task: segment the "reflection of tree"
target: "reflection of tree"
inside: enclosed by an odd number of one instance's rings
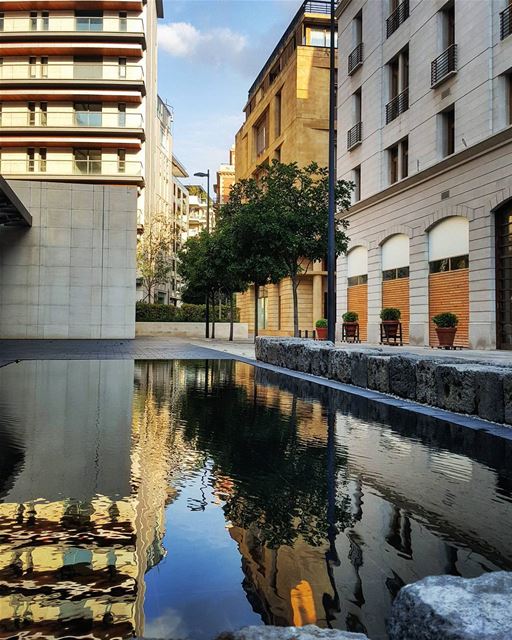
[[[256,386],[252,395],[233,378],[234,368],[232,364],[230,383],[212,387],[207,395],[200,387],[189,387],[181,400],[180,415],[185,440],[212,459],[214,475],[227,476],[233,480],[233,487],[224,507],[226,518],[239,527],[247,529],[254,525],[258,527],[260,541],[271,547],[290,545],[300,536],[310,545],[319,545],[328,538],[327,441],[316,438],[307,440],[300,436],[297,427],[300,416],[295,401],[286,411],[259,400]],[[335,517],[338,528],[346,528],[350,519],[347,500],[341,498],[335,506]],[[344,458],[336,452],[335,463],[338,478],[343,476]]]

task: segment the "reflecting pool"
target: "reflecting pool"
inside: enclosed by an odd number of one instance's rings
[[[512,445],[510,441],[357,398],[232,361],[143,361],[27,361],[0,368],[0,638],[65,638],[211,640],[222,631],[251,624],[300,625],[309,624],[365,632],[373,640],[386,639],[385,624],[393,598],[403,585],[428,575],[446,573],[468,577],[499,569],[512,570]]]

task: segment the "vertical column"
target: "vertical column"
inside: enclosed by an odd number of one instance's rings
[[[317,320],[324,317],[323,308],[323,284],[322,265],[322,261],[314,262],[312,269],[313,270],[312,289],[312,315],[313,327]]]
[[[378,343],[380,338],[380,315],[382,296],[382,280],[381,257],[381,247],[378,246],[368,249],[368,342],[373,343]]]
[[[419,346],[428,345],[429,341],[429,314],[428,281],[429,270],[428,261],[428,235],[416,229],[410,241],[410,330],[409,344]]]
[[[347,309],[347,255],[340,255],[337,260],[336,296],[336,338],[337,340],[341,339],[342,315]]]
[[[495,264],[495,239],[494,214],[486,213],[482,207],[475,211],[475,218],[469,222],[469,347],[476,349],[496,349],[496,287]]]

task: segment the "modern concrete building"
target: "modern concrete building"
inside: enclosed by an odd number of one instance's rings
[[[322,1],[304,2],[250,88],[247,104],[244,108],[246,121],[236,135],[236,180],[258,176],[260,165],[268,164],[274,159],[287,163],[296,162],[303,167],[313,161],[325,167],[328,162],[330,3]],[[262,334],[287,335],[293,333],[292,281],[285,279],[278,284],[258,288],[258,327]],[[317,319],[325,317],[326,272],[322,263],[316,263],[303,275],[298,289],[299,303],[299,327],[303,330],[312,330]],[[249,323],[250,330],[254,330],[254,286],[245,293],[237,296],[237,305],[240,309],[241,321]]]
[[[227,201],[229,197],[231,187],[235,181],[235,146],[233,145],[230,150],[229,155],[229,164],[221,164],[217,172],[216,182],[214,185],[214,189],[216,196],[216,206],[219,207]]]
[[[0,333],[1,337],[134,337],[135,262],[136,229],[141,232],[158,193],[159,156],[153,152],[159,135],[156,92],[157,18],[163,15],[162,1],[125,0],[80,2],[70,1],[13,2],[0,0],[0,173],[32,217],[32,228],[0,230],[1,302]],[[76,286],[88,291],[84,297],[75,290]]]
[[[188,192],[188,221],[187,238],[194,237],[207,228],[207,211],[208,195],[203,187],[199,185],[190,185],[185,186]],[[214,225],[214,215],[213,204],[210,198],[210,230]]]
[[[477,348],[512,348],[512,269],[510,225],[512,221],[512,8],[508,0],[406,0],[390,3],[367,0],[342,0],[338,8],[339,26],[338,122],[348,123],[338,130],[337,159],[338,177],[355,181],[354,203],[348,215],[351,241],[349,254],[338,261],[338,318],[348,309],[358,312],[363,340],[379,341],[379,311],[384,306],[400,307],[407,341],[416,345],[438,344],[431,317],[447,310],[460,316],[455,344]]]
[[[173,266],[172,279],[174,289],[176,293],[176,305],[181,304],[182,289],[183,285],[182,280],[178,273],[178,261],[177,256],[187,238],[188,234],[189,200],[189,194],[186,186],[180,182],[180,178],[188,178],[188,172],[177,158],[173,155],[173,209],[174,239],[173,250],[175,258]]]

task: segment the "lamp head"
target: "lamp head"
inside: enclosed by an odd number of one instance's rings
[[[197,172],[193,174],[195,175],[193,176],[200,177],[208,177],[208,173],[202,172]]]

